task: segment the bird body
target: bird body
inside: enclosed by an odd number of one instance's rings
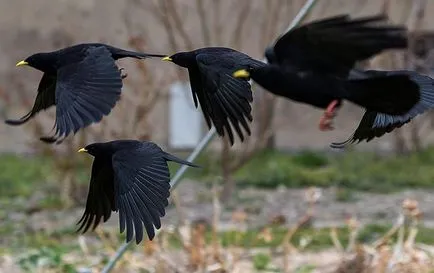
[[[408,43],[406,28],[399,26],[388,26],[379,24],[387,18],[383,16],[373,16],[356,19],[351,19],[347,14],[333,17],[312,22],[289,31],[280,37],[273,46],[266,48],[265,54],[269,64],[260,67],[238,70],[232,75],[239,78],[251,78],[260,85],[272,93],[299,102],[326,109],[320,123],[320,129],[325,130],[333,129],[330,125],[336,110],[344,100],[350,101],[366,109],[366,113],[354,135],[347,141],[340,143],[334,143],[332,147],[342,147],[347,144],[355,141],[370,140],[403,125],[416,115],[434,106],[432,99],[434,92],[433,80],[428,77],[407,71],[393,72],[369,71],[362,71],[354,69],[355,64],[359,61],[365,60],[385,50],[406,48]]]
[[[228,135],[231,146],[234,142],[234,134],[232,130],[234,129],[242,142],[245,134],[250,135],[251,133],[248,122],[252,121],[251,108],[250,104],[253,98],[248,80],[232,78],[232,73],[239,68],[256,67],[262,65],[262,62],[254,59],[245,54],[230,48],[220,47],[206,47],[187,52],[179,52],[171,56],[163,58],[163,60],[170,61],[180,66],[188,69],[189,76],[193,99],[196,107],[200,104],[205,120],[209,128],[214,125],[218,134],[222,136]]]
[[[398,115],[407,113],[419,99],[419,89],[417,83],[412,81],[406,74],[378,74],[355,78],[344,79],[331,75],[320,73],[313,71],[304,72],[293,70],[283,69],[275,65],[269,65],[254,69],[249,74],[252,79],[267,90],[271,90],[276,95],[282,96],[295,101],[324,109],[334,100],[342,101],[347,100],[362,107],[387,114]]]
[[[343,99],[345,95],[341,82],[334,77],[312,72],[308,72],[294,71],[290,69],[282,69],[276,65],[265,65],[256,69],[252,69],[249,73],[249,76],[258,84],[267,90],[271,90],[273,94],[290,99],[294,101],[315,106],[315,107],[324,109],[334,100],[339,99]]]
[[[41,140],[51,143],[67,137],[71,132],[75,133],[80,129],[86,127],[94,122],[99,122],[104,116],[109,114],[116,103],[120,98],[123,76],[115,61],[121,58],[130,57],[141,59],[149,57],[160,57],[164,55],[149,54],[130,51],[99,43],[79,44],[52,52],[36,53],[16,65],[27,65],[44,72],[38,87],[38,93],[33,107],[30,112],[18,120],[5,120],[8,125],[20,125],[25,123],[40,111],[56,105],[55,135],[51,137],[42,137]]]
[[[152,142],[132,140],[117,140],[103,143],[93,143],[79,150],[79,152],[86,152],[94,157],[89,189],[84,214],[77,224],[81,224],[77,230],[85,233],[91,226],[94,230],[101,221],[107,221],[110,217],[112,211],[118,211],[121,234],[126,229],[128,243],[135,236],[137,245],[143,238],[143,228],[144,226],[150,240],[155,236],[154,227],[159,229],[161,225],[160,218],[165,215],[165,208],[168,204],[168,198],[170,194],[170,175],[167,162],[172,161],[194,167],[199,167],[191,162],[183,160],[163,151],[159,146]]]

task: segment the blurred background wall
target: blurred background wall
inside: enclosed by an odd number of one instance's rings
[[[282,33],[304,2],[300,0],[286,1],[274,0],[268,1],[256,0],[234,1],[227,0],[205,1],[169,0],[164,1],[130,0],[123,1],[83,0],[76,1],[24,0],[9,1],[3,0],[0,4],[0,53],[0,89],[1,93],[0,110],[1,117],[17,117],[29,110],[33,102],[40,73],[29,68],[17,69],[13,64],[35,52],[53,50],[76,43],[85,42],[105,42],[116,46],[151,52],[172,54],[176,51],[187,50],[208,45],[218,45],[232,47],[245,52],[256,58],[263,58],[263,49]],[[109,139],[117,137],[151,139],[168,148],[192,148],[207,130],[199,111],[194,111],[188,84],[181,87],[171,86],[177,82],[186,80],[187,72],[172,65],[155,60],[140,62],[125,59],[120,65],[126,68],[129,76],[125,83],[122,100],[103,123],[95,125],[81,133],[81,142],[87,142],[91,139]],[[322,133],[318,129],[319,110],[265,94],[256,87],[255,92],[255,119],[253,123],[254,133],[250,142],[282,149],[327,149],[330,142],[348,137],[356,127],[363,111],[347,103],[338,116],[334,132]],[[434,17],[425,15],[416,26],[415,11],[411,0],[321,0],[314,8],[305,21],[343,13],[359,16],[376,14],[384,11],[388,13],[392,22],[407,24],[418,36],[418,54],[411,56],[413,60],[423,60],[427,74],[434,65],[429,55],[433,46]],[[23,127],[10,127],[0,124],[0,151],[29,152],[42,147],[33,141],[40,134],[49,133],[54,120],[52,108],[48,113],[43,113]],[[360,144],[357,148],[390,151],[397,148],[402,149],[415,144],[424,145],[432,141],[430,113],[411,124],[367,145]],[[404,53],[389,53],[372,60],[370,66],[381,69],[406,67],[409,57]],[[425,14],[431,14],[434,10],[434,1],[425,1]],[[221,140],[215,139],[214,148],[220,147]],[[414,139],[422,133],[423,139]],[[243,149],[244,145],[235,145],[239,149]],[[182,128],[190,125],[188,130]]]

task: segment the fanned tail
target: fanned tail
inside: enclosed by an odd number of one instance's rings
[[[434,108],[434,80],[428,76],[412,71],[402,70],[400,71],[391,71],[387,72],[383,71],[365,71],[369,74],[374,75],[380,75],[378,74],[393,76],[398,75],[406,75],[418,88],[418,100],[409,110],[402,114],[394,115],[373,111],[367,109],[360,123],[355,131],[346,141],[334,143],[330,144],[332,148],[343,148],[353,143],[358,143],[364,140],[368,142],[376,137],[380,137],[387,133],[391,132],[395,129],[401,127],[412,120],[415,117],[433,108]]]
[[[407,73],[379,73],[375,74],[368,73],[373,76],[363,79],[351,79],[346,82],[345,85],[346,98],[350,101],[369,110],[392,115],[401,115],[407,113],[413,106],[419,102],[420,98],[420,86],[418,82]]]

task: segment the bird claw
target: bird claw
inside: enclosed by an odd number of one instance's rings
[[[334,130],[334,127],[332,125],[333,118],[331,118],[327,117],[329,116],[323,115],[320,120],[319,125],[319,129],[322,131],[329,131]]]
[[[121,79],[125,79],[128,75],[127,73],[123,73],[123,72],[125,69],[124,68],[120,68],[119,70],[121,74]]]

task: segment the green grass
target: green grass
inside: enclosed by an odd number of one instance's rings
[[[37,187],[45,183],[47,179],[50,175],[52,170],[52,161],[46,158],[38,157],[22,157],[14,155],[0,155],[0,197],[12,197],[16,196],[27,197],[31,195],[35,191]]]
[[[255,255],[254,254],[253,261],[254,267],[256,270],[263,271],[267,269],[271,261],[271,257],[268,255],[263,253],[259,253]]]
[[[409,188],[434,188],[434,148],[430,148],[421,152],[403,156],[390,155],[386,156],[379,156],[373,153],[352,151],[336,154],[317,153],[306,151],[295,154],[273,151],[266,151],[258,154],[250,161],[235,173],[234,177],[239,182],[237,186],[254,186],[264,188],[274,188],[281,185],[291,188],[297,188],[311,186],[327,187],[334,186],[350,190],[388,193]],[[204,167],[200,172],[196,171],[186,174],[206,181],[211,177],[219,175],[218,161],[214,155],[202,155],[197,163]],[[349,196],[342,196],[342,199],[353,198]]]
[[[274,188],[281,185],[291,188],[297,188],[311,186],[327,187],[334,186],[345,190],[337,199],[342,201],[353,200],[352,191],[366,191],[387,193],[409,188],[434,188],[434,148],[430,148],[420,152],[405,156],[379,156],[373,153],[349,151],[337,154],[316,153],[307,151],[295,154],[273,151],[266,151],[258,154],[234,174],[234,178],[238,181],[238,186],[254,186],[264,188]],[[59,185],[56,181],[53,159],[41,157],[28,157],[12,155],[0,155],[0,199],[19,196],[25,198],[29,197],[34,191],[49,189],[54,192]],[[202,153],[196,161],[202,168],[188,168],[186,177],[203,181],[211,181],[220,176],[220,162],[218,154]],[[87,188],[89,183],[90,169],[92,158],[83,159],[75,172],[78,185]],[[53,198],[45,201],[44,206],[49,207],[58,202]],[[173,176],[179,165],[170,163],[169,167]],[[181,154],[180,157],[186,158],[186,154]]]
[[[17,261],[18,265],[26,272],[33,272],[37,271],[41,264],[44,263],[44,268],[57,269],[61,272],[71,273],[76,272],[74,265],[67,263],[63,262],[63,255],[69,253],[64,248],[53,246],[48,247],[44,246],[37,249],[33,249],[26,251],[18,256]]]

